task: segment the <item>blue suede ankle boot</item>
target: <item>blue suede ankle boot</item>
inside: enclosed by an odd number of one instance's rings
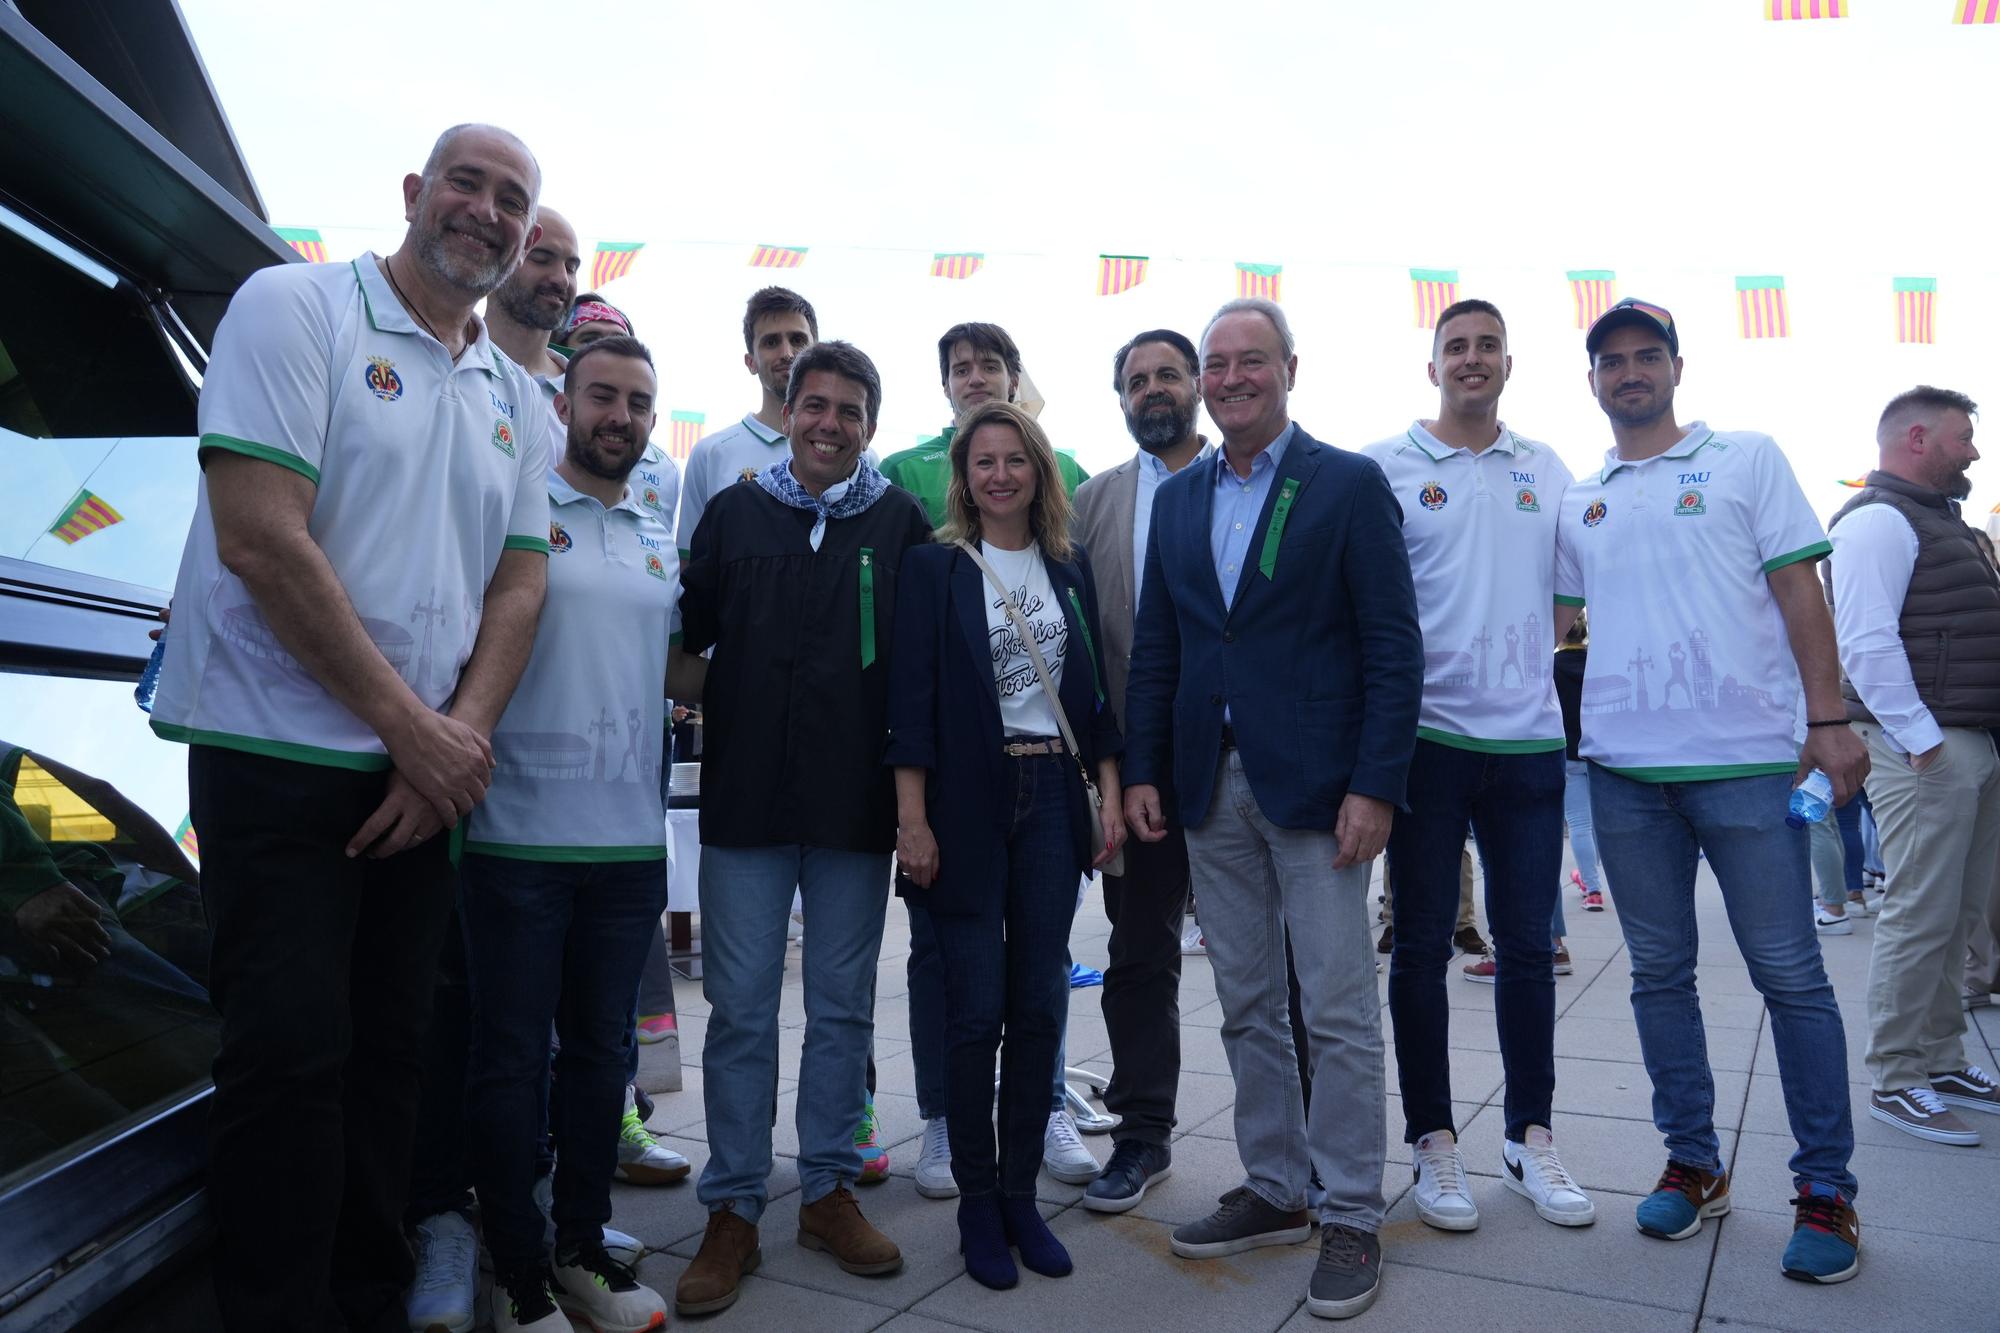
[[[958,1223],[961,1235],[961,1249],[968,1274],[983,1286],[997,1290],[1009,1289],[1017,1285],[1019,1278],[1018,1270],[1009,1251],[1007,1230],[1003,1223],[1000,1200],[996,1194],[961,1195],[958,1210]]]
[[[1073,1264],[1065,1247],[1056,1239],[1043,1220],[1033,1197],[1016,1198],[1007,1197],[1000,1200],[999,1209],[1007,1240],[1020,1254],[1021,1263],[1031,1271],[1046,1277],[1063,1277],[1073,1272]]]

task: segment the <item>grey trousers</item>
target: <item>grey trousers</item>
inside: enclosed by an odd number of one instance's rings
[[[1262,816],[1234,750],[1222,755],[1212,804],[1203,824],[1186,830],[1192,878],[1223,1017],[1221,1036],[1237,1091],[1233,1120],[1247,1188],[1284,1211],[1303,1208],[1314,1169],[1325,1187],[1320,1219],[1376,1233],[1384,1218],[1385,1107],[1384,1048],[1366,901],[1370,867],[1366,864],[1335,872],[1336,843],[1332,831],[1281,829]],[[1302,999],[1313,1082],[1310,1115],[1304,1110],[1288,1009],[1286,943],[1288,930]]]
[[[2000,852],[2000,760],[1993,737],[1982,728],[1943,728],[1943,751],[1924,773],[1915,773],[1873,724],[1856,724],[1854,729],[1867,743],[1872,763],[1868,784],[1887,869],[1887,891],[1875,923],[1868,984],[1869,1039],[1866,1060],[1874,1090],[1883,1092],[1928,1085],[1930,1075],[1965,1067],[1962,989],[1971,927],[1986,914]]]

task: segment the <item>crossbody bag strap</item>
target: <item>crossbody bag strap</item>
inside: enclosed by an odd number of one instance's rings
[[[968,555],[983,572],[991,585],[999,594],[1003,609],[1020,636],[1051,705],[1063,737],[1079,767],[1083,772],[1083,758],[1056,688],[1034,638],[1032,630],[1014,603],[1013,598],[996,572],[977,549],[964,539],[954,543]],[[1083,775],[1086,785],[1095,786],[1085,770]]]

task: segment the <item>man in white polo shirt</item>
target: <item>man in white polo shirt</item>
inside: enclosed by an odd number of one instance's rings
[[[725,488],[789,457],[790,446],[783,432],[783,410],[792,362],[819,339],[816,312],[804,296],[774,285],[755,292],[748,300],[742,326],[745,348],[744,365],[759,382],[761,398],[758,410],[698,441],[687,458],[678,528],[678,545],[683,558],[688,553],[693,533],[712,498]],[[875,462],[872,449],[866,456]]]
[[[496,349],[473,306],[503,282],[535,239],[539,166],[516,137],[487,126],[456,126],[402,184],[409,231],[394,255],[262,270],[241,287],[218,331],[199,407],[203,481],[182,562],[153,728],[190,745],[190,801],[204,838],[204,896],[212,928],[212,989],[224,1026],[215,1064],[208,1191],[220,1231],[214,1269],[221,1318],[230,1329],[267,1330],[314,1317],[332,1301],[353,1328],[399,1320],[411,1260],[400,1229],[434,967],[456,886],[444,827],[455,826],[485,796],[493,760],[488,738],[527,660],[545,587],[548,429],[533,381]],[[270,1169],[286,1162],[283,1255],[272,1253]]]
[[[634,339],[616,335],[590,344],[571,359],[557,407],[566,419],[566,452],[549,479],[550,592],[531,660],[492,738],[497,767],[487,799],[470,821],[463,867],[462,907],[475,1016],[467,1115],[486,1240],[494,1261],[493,1309],[499,1329],[566,1328],[556,1303],[600,1327],[643,1328],[666,1307],[602,1242],[619,1145],[609,1131],[625,1100],[639,972],[668,895],[660,768],[663,761],[663,690],[677,629],[678,562],[667,527],[639,503],[627,479],[648,445],[658,387],[649,351]],[[549,1118],[556,1135],[554,1272],[534,1195],[551,1022],[560,1038]],[[704,662],[673,653],[677,694],[698,698]]]
[[[1633,975],[1632,1003],[1669,1164],[1635,1216],[1642,1233],[1675,1241],[1731,1207],[1713,1116],[1714,1093],[1696,987],[1695,873],[1703,855],[1721,888],[1735,941],[1768,1009],[1792,1132],[1795,1226],[1781,1263],[1786,1276],[1813,1282],[1841,1282],[1859,1271],[1852,1128],[1842,1022],[1812,926],[1807,833],[1785,823],[1791,787],[1814,767],[1825,771],[1843,803],[1868,773],[1867,751],[1846,726],[1832,624],[1813,565],[1831,549],[1784,456],[1768,435],[1677,425],[1672,399],[1683,368],[1673,316],[1660,307],[1627,297],[1598,318],[1586,335],[1591,384],[1616,439],[1600,473],[1575,480],[1561,506],[1555,589],[1558,638],[1588,601],[1592,644],[1581,696],[1582,755],[1590,762],[1591,808],[1606,876],[1613,884]],[[1795,715],[1802,688],[1808,729],[1802,752],[1795,740]]]
[[[1428,373],[1441,398],[1438,416],[1364,450],[1381,467],[1401,505],[1425,647],[1425,684],[1405,810],[1393,822],[1387,849],[1394,885],[1389,997],[1418,1216],[1435,1228],[1470,1231],[1480,1222],[1454,1132],[1446,977],[1458,912],[1461,850],[1469,821],[1486,867],[1487,912],[1496,955],[1495,1017],[1506,1080],[1502,1180],[1558,1226],[1584,1226],[1594,1221],[1594,1208],[1556,1157],[1551,1131],[1555,1005],[1551,927],[1561,873],[1564,732],[1552,675],[1555,526],[1571,473],[1549,447],[1513,433],[1499,419],[1499,401],[1511,371],[1503,316],[1491,303],[1473,298],[1447,307],[1437,322]]]

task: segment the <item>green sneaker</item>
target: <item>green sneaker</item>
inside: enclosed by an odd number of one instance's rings
[[[877,1184],[887,1179],[890,1168],[890,1154],[876,1142],[879,1124],[872,1098],[864,1106],[862,1117],[853,1134],[853,1142],[861,1154],[861,1168],[856,1182],[862,1184]]]

